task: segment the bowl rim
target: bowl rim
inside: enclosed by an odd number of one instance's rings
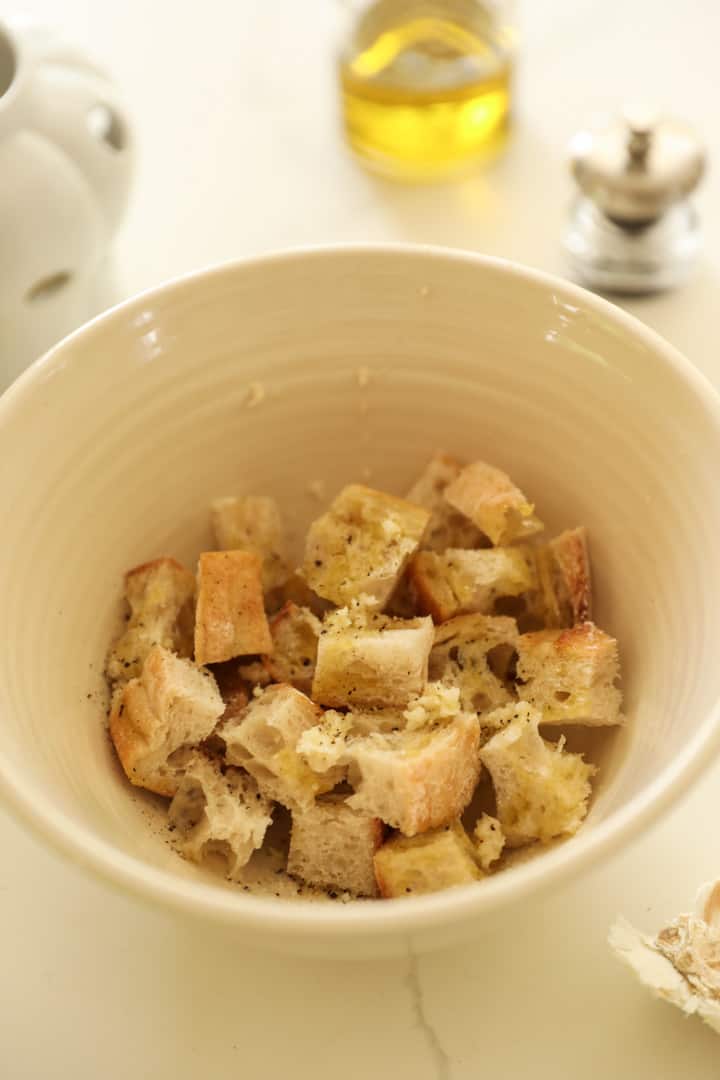
[[[93,872],[111,884],[163,907],[248,930],[271,930],[276,941],[293,937],[345,939],[362,935],[381,939],[479,920],[484,915],[574,877],[603,857],[618,851],[666,812],[690,787],[720,752],[720,699],[711,708],[681,753],[642,791],[606,819],[542,855],[485,881],[480,889],[476,883],[420,897],[394,899],[392,903],[311,904],[306,901],[260,896],[219,887],[209,882],[184,879],[123,852],[57,810],[32,778],[18,776],[0,746],[0,797],[28,827],[79,866]],[[193,286],[199,280],[209,281],[258,267],[369,255],[384,260],[411,258],[432,263],[443,259],[542,287],[603,316],[644,343],[681,380],[688,384],[720,430],[720,396],[705,375],[654,330],[607,300],[554,275],[504,259],[460,249],[403,243],[335,243],[300,247],[229,260],[180,275],[123,300],[69,334],[38,359],[0,396],[0,425],[49,373],[71,361],[67,356],[77,338],[92,334],[136,307]]]

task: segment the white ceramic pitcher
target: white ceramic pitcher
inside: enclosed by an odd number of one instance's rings
[[[63,334],[88,316],[94,276],[125,210],[132,170],[132,140],[127,119],[110,78],[79,50],[66,43],[57,32],[20,18],[0,20],[0,331],[0,389],[30,358],[23,355],[22,326],[44,324]]]

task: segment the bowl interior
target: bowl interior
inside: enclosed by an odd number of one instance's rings
[[[650,805],[705,753],[720,685],[714,649],[720,634],[715,538],[720,532],[720,502],[715,475],[720,449],[720,422],[714,397],[671,349],[622,314],[577,289],[491,261],[443,253],[359,250],[298,254],[228,267],[171,285],[127,304],[65,341],[0,402],[0,513],[4,527],[0,580],[3,651],[0,655],[0,778],[22,807],[81,856],[196,904],[218,906],[240,922],[255,900],[181,860],[165,844],[153,800],[131,796],[112,755],[104,724],[103,657],[120,615],[120,577],[128,566],[167,553],[191,564],[210,543],[207,508],[212,497],[228,493],[270,493],[280,499],[298,549],[307,524],[346,481],[359,480],[402,494],[432,451],[441,447],[467,459],[484,458],[506,469],[533,498],[550,531],[583,523],[589,528],[597,598],[596,621],[621,641],[627,720],[624,730],[584,740],[601,765],[591,816],[578,837],[532,864],[473,887],[469,905],[491,906],[516,888],[502,879],[540,880],[546,860],[563,861],[628,824],[628,807]],[[421,902],[451,909],[466,890]],[[362,905],[364,919],[388,919],[387,906]],[[353,919],[347,908],[331,918]],[[304,905],[300,920],[315,918]]]

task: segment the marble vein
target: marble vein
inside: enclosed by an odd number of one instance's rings
[[[436,1031],[431,1022],[427,1012],[421,980],[417,955],[410,948],[408,956],[408,969],[405,981],[406,986],[409,992],[416,1025],[422,1035],[435,1070],[436,1080],[451,1080],[451,1064],[449,1055],[444,1048]]]

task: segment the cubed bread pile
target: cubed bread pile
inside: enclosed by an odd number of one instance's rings
[[[482,461],[464,466],[446,454],[436,454],[405,499],[353,483],[308,528],[302,565],[294,571],[287,555],[279,507],[267,496],[220,498],[210,507],[216,550],[200,553],[196,577],[172,558],[158,558],[126,573],[127,621],[106,662],[112,697],[109,732],[129,782],[169,799],[168,822],[186,857],[199,862],[220,855],[232,880],[242,881],[249,859],[264,845],[277,803],[292,816],[286,871],[290,877],[333,895],[397,898],[476,881],[502,868],[512,849],[574,834],[586,816],[595,767],[567,749],[558,725],[614,726],[622,722],[617,642],[594,624],[587,537],[581,526],[546,541],[534,507],[506,474]],[[482,812],[469,809],[481,780],[495,802]],[[543,737],[540,729],[556,727],[554,741]]]

